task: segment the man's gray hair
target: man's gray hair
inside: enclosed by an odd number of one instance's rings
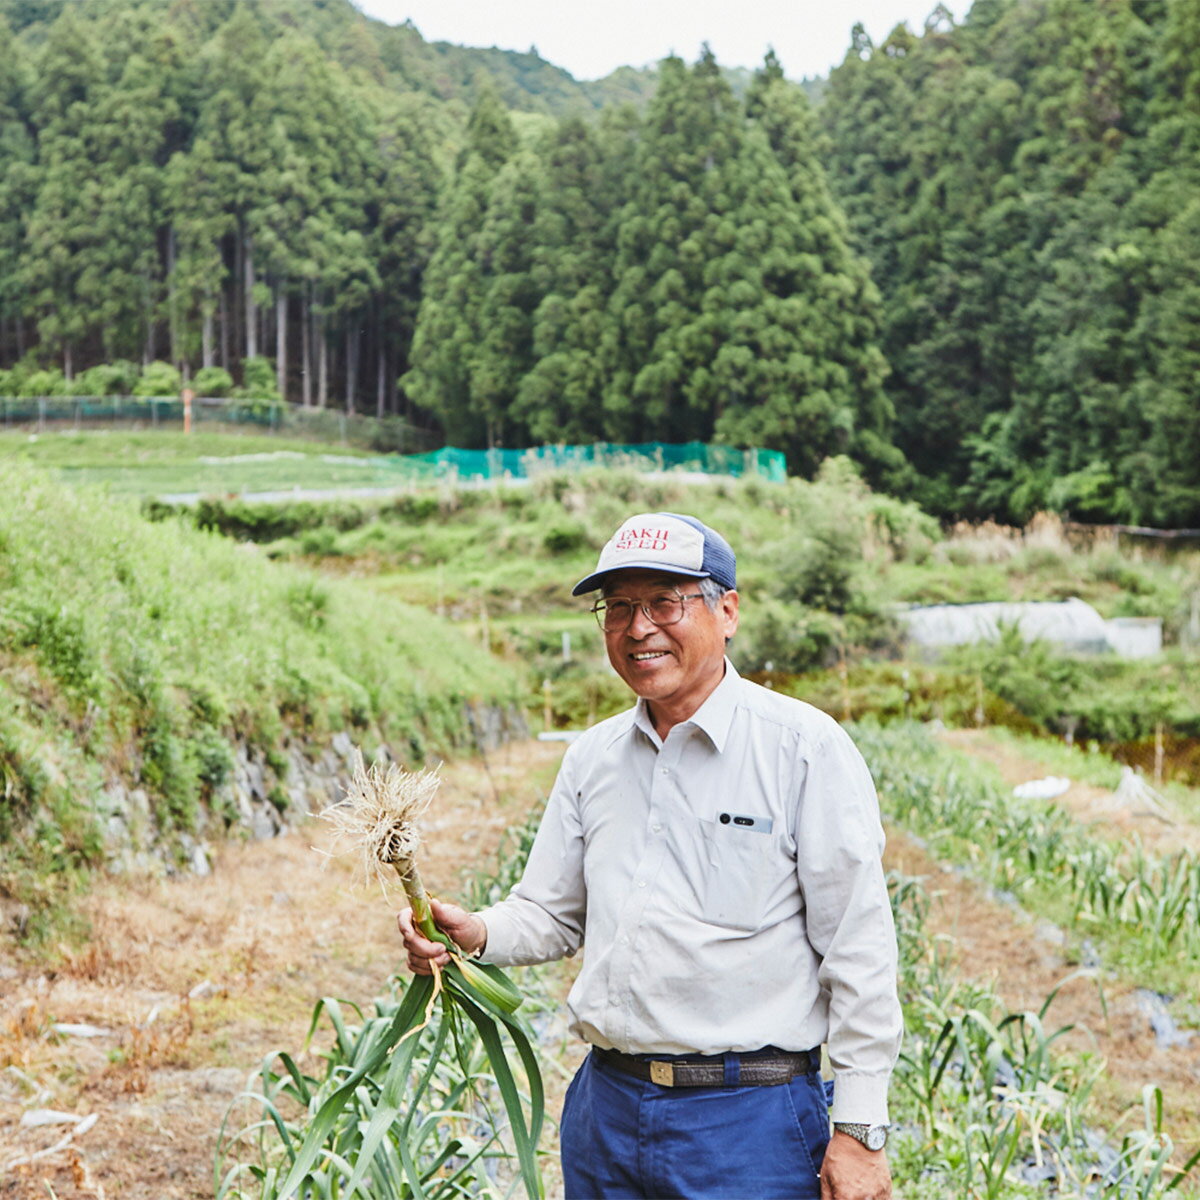
[[[716,611],[719,606],[721,599],[729,590],[710,577],[703,577],[697,581],[698,590],[710,611]]]

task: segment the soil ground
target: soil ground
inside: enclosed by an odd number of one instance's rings
[[[316,998],[331,995],[368,1003],[400,961],[391,900],[350,887],[350,864],[313,854],[326,838],[322,826],[317,823],[272,841],[225,846],[210,878],[104,880],[86,902],[93,933],[83,949],[58,948],[51,966],[0,952],[0,1200],[196,1200],[213,1195],[214,1150],[225,1111],[266,1054],[301,1047]],[[964,976],[991,984],[1011,1008],[1035,1008],[1073,969],[1031,919],[989,898],[971,881],[930,861],[899,833],[890,836],[889,866],[924,879],[932,897],[928,933],[945,938]],[[1145,1083],[1157,1082],[1166,1092],[1167,1124],[1190,1148],[1200,1145],[1200,1037],[1166,1052],[1158,1047],[1132,989],[1103,980],[1105,1009],[1095,980],[1076,979],[1064,985],[1049,1014],[1050,1025],[1077,1023],[1074,1041],[1108,1060],[1101,1097],[1108,1119],[1127,1118]],[[430,889],[448,896],[462,893],[461,873],[488,863],[506,826],[517,825],[544,794],[563,747],[530,741],[498,751],[489,761],[450,764],[427,828],[422,870]],[[555,1116],[580,1050],[558,1028],[547,1082]],[[97,1117],[94,1125],[21,1126],[21,1115],[36,1108]],[[1014,783],[1046,773],[1008,751],[1001,768]],[[554,1166],[547,1165],[548,1197],[560,1194]],[[549,978],[564,995],[569,972],[559,968]],[[90,1025],[103,1032],[89,1037],[60,1027]],[[966,749],[995,758],[996,750],[966,740]],[[554,1139],[542,1141],[554,1163]]]

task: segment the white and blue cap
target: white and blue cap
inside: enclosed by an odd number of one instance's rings
[[[736,589],[736,562],[733,550],[721,535],[692,516],[661,512],[629,516],[603,548],[595,571],[575,585],[571,594],[577,596],[599,589],[610,572],[627,569],[655,569],[674,574],[697,578],[710,577],[726,589]]]

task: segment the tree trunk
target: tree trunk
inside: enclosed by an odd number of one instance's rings
[[[182,357],[180,345],[177,310],[176,312],[177,294],[175,283],[176,241],[174,226],[168,227],[167,242],[167,266],[166,273],[168,293],[168,317],[169,351],[172,363],[179,364]]]
[[[377,349],[377,357],[376,400],[377,416],[382,419],[386,414],[388,408],[386,386],[386,351],[381,342]]]
[[[221,332],[220,343],[222,368],[228,371],[230,367],[229,310],[227,291],[222,287],[220,294],[220,318]]]
[[[254,297],[255,280],[253,258],[253,239],[248,233],[245,237],[244,258],[244,288],[246,352],[244,357],[251,358],[258,356],[258,341],[257,337],[258,315]]]
[[[345,407],[346,413],[353,413],[356,407],[355,402],[357,379],[358,360],[360,345],[360,329],[353,322],[347,330],[345,351],[346,359],[346,376]]]
[[[302,403],[305,408],[310,408],[312,404],[311,339],[311,305],[310,301],[311,287],[306,286],[302,296],[301,329],[301,363]]]
[[[232,238],[234,266],[228,290],[228,307],[230,330],[227,360],[223,365],[228,369],[234,358],[241,357],[244,352],[244,340],[242,316],[244,306],[238,293],[242,286],[245,269],[244,260],[244,246],[239,223],[239,233]]]
[[[143,277],[143,310],[146,332],[143,355],[144,365],[156,360],[156,324],[154,318],[152,300],[152,290],[149,278]]]
[[[69,381],[73,379],[73,366],[72,349],[70,343],[64,343],[63,351],[64,371],[65,378]]]
[[[277,387],[281,400],[287,401],[287,297],[284,280],[280,280],[277,286],[276,305],[276,359]]]
[[[328,397],[328,348],[325,333],[323,316],[317,315],[315,319],[314,338],[316,343],[317,365],[317,406],[322,409],[326,408]]]
[[[213,306],[211,293],[208,293],[204,302],[202,313],[202,362],[204,367],[212,367],[214,363],[214,349]]]

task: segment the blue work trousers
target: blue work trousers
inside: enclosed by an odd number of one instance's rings
[[[561,1126],[562,1162],[566,1200],[820,1200],[818,1172],[830,1136],[826,1090],[817,1072],[780,1085],[670,1088],[637,1079],[602,1064],[592,1053],[572,1081],[565,1100]],[[728,1079],[736,1078],[738,1055],[727,1055]]]

